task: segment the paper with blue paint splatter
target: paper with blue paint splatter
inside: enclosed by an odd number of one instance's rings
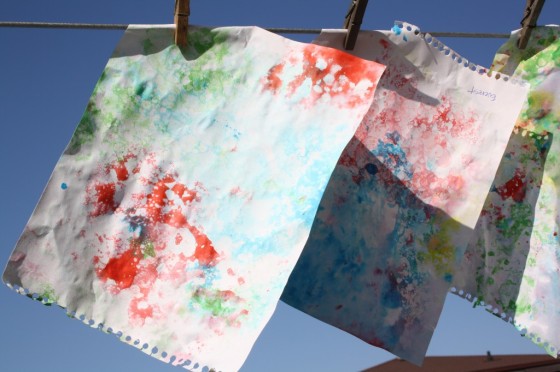
[[[460,262],[499,164],[526,93],[526,87],[487,75],[485,70],[471,63],[434,38],[421,36],[417,27],[405,23],[395,26],[391,32],[360,32],[354,54],[387,65],[369,112],[339,160],[320,205],[309,239],[283,294],[282,300],[311,315],[414,363],[421,364],[436,325],[452,280],[454,267]],[[341,47],[344,33],[324,31],[316,44]]]
[[[543,347],[551,355],[557,357],[560,346],[560,260],[559,226],[560,216],[558,205],[560,198],[560,143],[557,138],[560,134],[560,28],[556,26],[535,28],[532,32],[530,42],[524,50],[519,50],[516,45],[520,31],[514,32],[509,40],[497,51],[492,68],[500,73],[511,74],[530,83],[530,90],[511,139],[477,225],[475,238],[471,241],[455,281],[456,293],[474,302],[474,306],[484,306],[501,318],[512,323],[535,343]]]
[[[144,27],[128,29],[100,78],[83,117],[59,162],[9,261],[3,279],[22,293],[34,293],[46,304],[56,303],[94,327],[101,327],[160,359],[195,370],[207,366],[224,371],[238,371],[260,332],[272,314],[289,275],[307,239],[320,198],[338,158],[370,106],[379,77],[385,67],[333,49],[294,42],[258,28],[224,28],[212,30],[189,27],[188,47],[180,51],[173,43],[173,27]]]

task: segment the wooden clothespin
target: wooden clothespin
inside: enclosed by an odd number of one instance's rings
[[[537,20],[540,14],[544,4],[545,0],[527,0],[526,6],[523,18],[520,23],[522,27],[518,41],[518,45],[519,49],[524,49],[527,45],[529,39],[533,28],[536,27]]]
[[[350,7],[346,16],[344,24],[344,28],[347,29],[347,34],[344,41],[344,48],[347,50],[351,50],[354,48],[357,38],[362,22],[365,11],[369,0],[352,0]]]
[[[175,5],[174,22],[176,27],[175,32],[175,44],[180,47],[185,47],[187,44],[188,18],[190,14],[190,0],[175,0]]]

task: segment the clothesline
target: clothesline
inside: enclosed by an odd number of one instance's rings
[[[40,28],[82,29],[120,30],[126,29],[129,25],[127,24],[102,24],[80,23],[64,23],[42,22],[0,22],[0,27]],[[446,37],[469,38],[509,38],[511,34],[505,33],[482,33],[460,32],[424,32],[425,34],[429,34],[435,37]],[[290,28],[264,28],[268,31],[281,34],[319,34],[323,29]]]

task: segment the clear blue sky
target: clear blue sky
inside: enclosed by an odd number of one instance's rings
[[[0,28],[0,152],[2,179],[0,183],[0,267],[5,264],[41,193],[56,162],[69,140],[98,78],[123,31],[19,29]],[[0,364],[3,371],[178,371],[182,370],[164,364],[109,336],[66,317],[62,310],[43,306],[0,286]],[[242,371],[355,371],[392,359],[391,355],[280,303],[274,315],[255,345]],[[463,1],[425,0],[379,1],[371,0],[365,16],[363,29],[389,29],[395,19],[418,25],[422,30],[508,33],[519,26],[526,0],[475,0]],[[192,0],[190,22],[197,25],[216,26],[256,25],[265,27],[341,28],[350,0],[286,0],[282,1],[230,0]],[[18,1],[2,0],[0,21],[32,21],[153,24],[172,23],[174,0],[32,0]],[[490,349],[493,354],[542,353],[540,349],[519,335],[515,328],[454,296],[449,296],[429,350],[428,355],[483,354]],[[441,38],[444,43],[474,62],[488,67],[495,51],[504,40],[456,39]],[[560,0],[549,0],[545,5],[539,24],[560,23]],[[314,36],[302,36],[296,40],[310,41]]]

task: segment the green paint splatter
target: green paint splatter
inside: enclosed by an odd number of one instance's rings
[[[560,41],[556,40],[553,44],[540,51],[535,51],[535,55],[531,58],[522,61],[519,65],[516,71],[516,76],[528,81],[533,90],[537,89],[547,77],[550,71],[560,67]],[[542,120],[539,116],[535,117],[537,123],[536,124],[543,127],[538,129],[547,129],[545,128],[551,124],[546,120]],[[537,105],[533,109],[538,110]],[[527,118],[523,114],[522,119]]]
[[[144,54],[150,54],[155,52],[155,46],[153,42],[152,42],[150,38],[146,38],[143,43],[143,46]]]
[[[47,284],[48,285],[44,285],[43,289],[40,293],[34,294],[26,294],[27,297],[36,301],[41,301],[44,305],[49,306],[50,306],[58,300],[58,296],[56,296],[54,290],[51,286]]]
[[[97,82],[86,109],[72,137],[70,142],[65,151],[65,154],[73,155],[79,152],[82,146],[93,141],[98,127],[98,115],[100,114],[100,110],[96,105],[94,100],[98,95],[107,78],[107,72],[104,70]]]
[[[57,297],[54,290],[51,286],[47,285],[46,285],[40,295],[41,298],[42,296],[42,301],[47,305],[49,306],[58,301],[58,295]]]
[[[231,296],[234,296],[230,291],[210,291],[202,289],[197,289],[194,293],[192,298],[195,304],[196,304],[203,310],[210,313],[214,316],[221,317],[225,317],[234,313],[236,309],[230,302]]]
[[[187,82],[183,86],[186,92],[191,95],[204,94],[219,95],[224,93],[226,85],[231,86],[235,80],[231,72],[223,68],[224,58],[230,53],[226,43],[227,39],[227,34],[206,29],[201,29],[189,35],[189,41],[198,55],[193,64],[186,75]]]
[[[187,75],[188,82],[182,86],[186,92],[192,95],[210,94],[215,95],[219,94],[224,91],[226,84],[231,84],[231,76],[229,72],[222,70],[209,70],[202,64],[197,64],[191,69]]]
[[[529,300],[525,298],[524,298],[517,300],[516,309],[516,315],[518,315],[526,313],[530,313],[532,308],[531,304]]]
[[[500,301],[498,301],[498,305],[500,305],[504,311],[506,311],[510,313],[514,313],[516,311],[517,305],[515,301],[510,299],[508,303],[506,304]]]
[[[473,300],[473,308],[475,308],[479,306],[483,306],[484,304],[484,300],[483,296],[480,296],[476,298],[474,302]]]
[[[424,238],[424,242],[426,249],[425,251],[420,251],[417,256],[419,261],[426,261],[431,263],[434,267],[437,274],[443,276],[449,273],[453,272],[455,259],[455,246],[451,240],[452,233],[460,229],[460,225],[457,221],[450,219],[439,222],[440,229],[430,234],[425,234]],[[434,226],[439,225],[436,222]]]
[[[524,233],[532,228],[533,223],[531,206],[525,203],[516,203],[510,207],[509,216],[510,217],[497,221],[496,226],[500,232],[501,235],[513,242],[518,240]],[[505,254],[510,254],[514,248],[514,244],[508,244],[501,247],[504,251]]]
[[[152,257],[156,257],[155,249],[154,246],[153,242],[149,241],[145,241],[144,243],[143,250],[143,258]]]
[[[85,112],[74,133],[71,139],[70,143],[65,151],[65,154],[73,155],[79,152],[82,146],[92,141],[95,137],[97,129],[97,125],[96,120],[98,115],[100,111],[97,108],[94,102],[90,101]]]
[[[199,55],[202,55],[214,45],[216,38],[216,33],[211,30],[207,28],[199,28],[195,32],[189,33],[189,45],[191,45]]]
[[[555,104],[555,96],[552,92],[548,92],[540,90],[534,90],[529,93],[527,100],[528,108],[521,113],[520,120],[523,122],[532,122],[536,127],[535,129],[542,132],[545,131],[553,131],[558,125],[558,118],[555,114],[554,110]]]

